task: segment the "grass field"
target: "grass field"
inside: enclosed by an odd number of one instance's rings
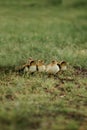
[[[52,4],[52,0],[44,1],[36,0],[4,0],[0,0],[0,129],[3,130],[65,130],[87,130],[87,4],[86,0],[76,0],[66,1],[62,0],[62,3],[57,4],[56,0]],[[50,78],[46,75],[42,74],[40,75],[38,74],[27,76],[17,74],[14,70],[15,67],[20,65],[24,63],[29,57],[33,57],[35,59],[43,59],[47,65],[51,60],[55,59],[59,61],[64,60],[69,64],[67,71],[59,75],[60,79],[52,77]]]

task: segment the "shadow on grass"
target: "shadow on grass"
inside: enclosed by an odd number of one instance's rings
[[[0,73],[2,73],[7,74],[11,72],[15,72],[15,66],[0,66]]]

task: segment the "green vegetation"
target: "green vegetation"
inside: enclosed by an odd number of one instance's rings
[[[86,9],[87,4],[86,0],[53,0],[19,0],[1,0],[0,3],[0,129],[3,130],[57,130],[86,130],[87,128],[87,68],[87,7]],[[59,61],[64,60],[69,63],[69,67],[67,71],[59,75],[60,79],[52,77],[49,79],[47,75],[41,74],[42,75],[37,74],[29,76],[28,77],[23,75],[21,76],[12,70],[17,66],[25,62],[29,57],[33,57],[35,59],[44,59],[47,65],[51,60],[56,59]]]

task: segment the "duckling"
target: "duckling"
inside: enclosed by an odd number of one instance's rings
[[[33,73],[37,71],[37,65],[35,60],[31,60],[29,67],[29,73],[33,74]]]
[[[38,72],[45,72],[46,68],[46,67],[43,60],[38,60],[37,64],[38,70]]]
[[[60,69],[58,65],[57,66],[57,62],[58,61],[54,60],[49,64],[48,64],[46,68],[46,72],[49,74],[57,74],[58,73]]]
[[[26,64],[22,66],[23,70],[24,73],[28,73],[29,71],[31,61],[33,61],[32,57],[30,57],[27,61],[27,63]]]
[[[65,71],[66,69],[67,71],[67,65],[66,61],[62,61],[61,63],[60,61],[60,66],[61,70]]]
[[[21,74],[24,73],[24,74],[28,72],[29,70],[29,64],[25,64],[21,66],[15,68],[15,71]]]

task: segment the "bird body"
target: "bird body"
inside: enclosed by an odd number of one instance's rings
[[[43,60],[38,60],[37,66],[38,68],[38,72],[45,72],[46,68],[46,67]]]
[[[24,65],[17,67],[18,68],[14,69],[20,73],[27,73],[29,69],[29,64],[24,64]]]
[[[58,65],[57,66],[57,61],[52,61],[51,64],[47,65],[46,72],[49,74],[54,74],[58,73],[58,72],[60,69]]]
[[[46,65],[41,65],[43,66],[39,66],[38,69],[39,72],[45,72],[46,67],[44,66]]]
[[[37,71],[37,68],[36,61],[32,60],[30,63],[29,70],[30,73],[33,73]]]
[[[64,61],[63,60],[60,64],[61,68],[61,70],[64,70],[62,71],[67,70],[67,63]]]
[[[29,67],[29,72],[33,73],[34,72],[37,70],[36,67],[36,65],[33,65]]]
[[[66,66],[62,66],[61,70],[67,70],[67,67]]]

